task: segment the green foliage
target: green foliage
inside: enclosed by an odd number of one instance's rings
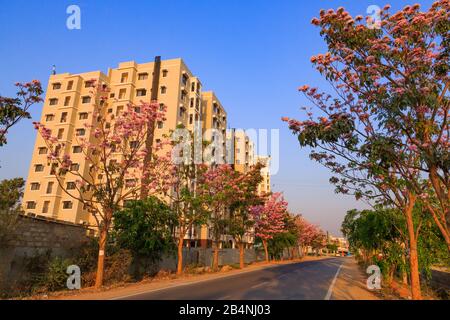
[[[338,245],[329,243],[329,245],[328,243],[326,247],[329,251],[336,252],[338,249]]]
[[[127,204],[125,208],[121,211],[115,212],[114,217],[114,225],[112,235],[120,248],[131,250],[136,256],[144,256],[153,260],[159,260],[163,253],[170,252],[174,249],[173,232],[177,222],[177,217],[170,207],[156,197],[150,197],[145,200],[133,201]]]
[[[361,258],[367,263],[374,263],[380,266],[382,271],[385,276],[393,272],[409,272],[408,255],[408,236],[406,224],[406,220],[399,210],[379,207],[374,210],[365,210],[361,211],[353,210],[348,211],[343,221],[341,230],[349,241],[351,250],[357,254],[362,255]],[[426,278],[431,278],[431,266],[438,263],[449,264],[449,256],[446,244],[441,234],[427,212],[423,212],[420,205],[416,205],[413,212],[415,225],[419,228],[418,245],[419,269]]]
[[[0,147],[8,143],[6,136],[10,128],[16,124],[22,119],[30,119],[31,115],[28,110],[34,104],[42,101],[41,96],[43,92],[40,81],[34,80],[32,82],[26,83],[15,83],[18,90],[15,98],[13,98],[0,96]]]
[[[23,191],[25,182],[22,178],[17,178],[9,180],[4,180],[0,182],[0,245],[6,241],[6,237],[9,236],[14,229],[20,209],[20,201],[23,195]]]
[[[23,190],[25,183],[24,178],[16,178],[8,180],[2,180],[0,183],[0,211],[7,210],[17,210],[20,204],[20,201],[23,195]]]

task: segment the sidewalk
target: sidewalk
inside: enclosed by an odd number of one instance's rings
[[[208,273],[200,275],[183,275],[174,279],[150,279],[135,283],[126,284],[121,286],[99,290],[92,288],[87,288],[77,292],[72,292],[66,291],[57,293],[44,297],[39,296],[31,298],[32,299],[65,300],[109,300],[151,291],[186,285],[194,283],[236,275],[274,267],[281,265],[296,263],[301,263],[307,261],[326,259],[331,258],[326,256],[316,257],[307,256],[300,260],[291,260],[272,262],[268,264],[262,263],[253,264],[243,269],[234,269],[229,271],[213,273]]]
[[[335,284],[332,291],[331,300],[381,300],[378,296],[367,288],[366,283],[368,275],[366,276],[360,268],[354,258],[346,258],[343,264]]]

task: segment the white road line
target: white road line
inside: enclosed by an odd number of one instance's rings
[[[267,282],[263,282],[258,284],[251,287],[251,289],[254,289],[260,287],[269,283],[270,282],[265,281]]]
[[[330,300],[332,294],[333,288],[337,280],[337,278],[343,265],[344,264],[341,264],[338,269],[329,288],[327,293],[324,299],[325,300]]]

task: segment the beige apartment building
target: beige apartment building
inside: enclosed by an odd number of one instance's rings
[[[271,192],[271,185],[270,164],[270,160],[271,160],[270,156],[255,156],[256,162],[260,162],[266,166],[261,169],[261,175],[263,179],[262,181],[258,187],[258,194],[267,194]]]
[[[96,122],[95,97],[92,97],[90,82],[94,80],[109,87],[110,91],[105,112],[117,115],[130,103],[137,104],[156,100],[167,107],[166,121],[156,124],[154,140],[157,141],[180,125],[191,128],[195,120],[201,120],[202,86],[198,78],[194,76],[182,59],[161,60],[157,56],[154,62],[139,64],[132,61],[121,63],[117,68],[108,70],[107,74],[97,71],[78,74],[63,73],[50,75],[41,117],[41,122],[52,131],[65,146],[64,153],[69,154],[74,164],[83,175],[88,175],[89,166],[77,144],[77,137],[82,136],[92,143],[96,142],[85,124],[92,125]],[[93,224],[92,216],[83,208],[81,204],[65,193],[51,173],[53,169],[47,165],[47,150],[43,138],[37,135],[31,162],[23,200],[23,208],[26,214],[38,215],[80,224]],[[75,186],[69,175],[63,183],[70,189]]]
[[[87,139],[91,144],[96,142],[88,127],[95,124],[99,115],[95,109],[97,97],[92,96],[91,80],[106,85],[110,90],[107,102],[107,108],[102,108],[102,112],[116,117],[129,103],[137,105],[143,102],[157,101],[167,107],[166,120],[156,125],[154,138],[156,142],[181,125],[193,132],[197,125],[204,139],[212,142],[210,151],[214,157],[219,150],[216,139],[220,139],[223,161],[230,160],[237,171],[246,172],[255,162],[254,144],[244,131],[227,130],[227,112],[213,91],[202,92],[202,82],[191,72],[182,59],[162,60],[157,56],[153,62],[139,64],[133,61],[120,63],[117,68],[111,68],[105,73],[97,71],[75,74],[66,73],[50,75],[40,122],[52,130],[52,134],[65,144],[62,153],[70,155],[74,167],[84,176],[89,175],[89,166],[77,142],[80,137]],[[80,202],[75,200],[62,189],[51,171],[56,169],[51,167],[47,163],[48,150],[41,136],[37,135],[23,198],[23,209],[26,214],[47,217],[79,224],[95,225],[93,218]],[[208,226],[193,227],[185,239],[188,245],[207,247],[212,243]],[[75,189],[75,177],[68,174],[62,182],[66,189]],[[270,183],[265,181],[260,188],[266,190]],[[229,243],[231,239],[227,236],[223,243]],[[226,141],[230,136],[233,142],[230,149],[230,141]],[[262,172],[264,178],[270,176]],[[221,133],[220,138],[215,133]]]
[[[226,163],[227,155],[226,144],[227,114],[225,109],[213,91],[210,91],[202,93],[202,118],[204,139],[212,144],[206,148],[206,156],[210,155],[212,158],[212,163]]]

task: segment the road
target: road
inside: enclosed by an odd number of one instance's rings
[[[116,298],[117,299],[140,300],[250,300],[259,299],[264,300],[268,299],[277,300],[321,300],[330,298],[330,287],[336,282],[335,277],[347,258],[331,258],[327,259],[283,265],[274,267],[201,282],[150,291],[142,293]]]

